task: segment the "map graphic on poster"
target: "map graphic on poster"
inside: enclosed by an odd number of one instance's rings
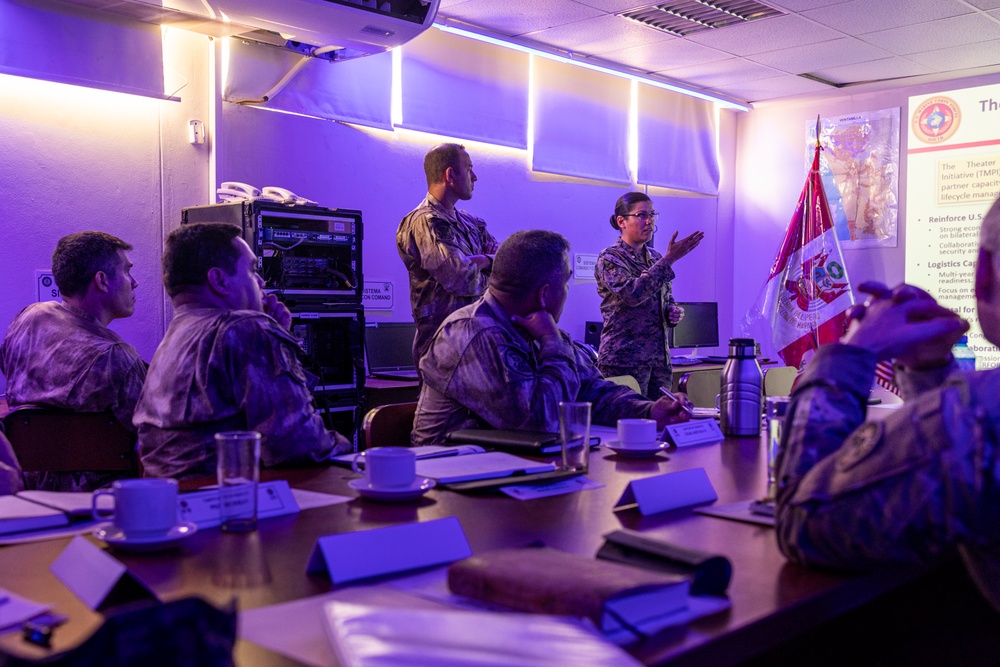
[[[820,120],[820,141],[822,146],[820,170],[841,248],[882,247],[895,247],[897,242],[899,139],[899,108],[859,113]],[[816,137],[815,123],[807,123],[807,160],[811,163]]]
[[[1000,192],[1000,91],[1000,85],[989,85],[909,98],[908,121],[905,280],[925,289],[942,303],[970,321],[969,346],[976,353],[979,370],[1000,366],[1000,351],[983,338],[976,314],[973,279],[978,250],[979,231],[982,218]]]

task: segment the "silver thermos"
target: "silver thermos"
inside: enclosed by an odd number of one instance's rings
[[[729,343],[729,354],[721,375],[720,412],[721,431],[727,436],[759,436],[761,429],[762,401],[762,372],[755,355],[755,341],[751,338],[732,338]]]

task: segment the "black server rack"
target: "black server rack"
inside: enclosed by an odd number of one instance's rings
[[[313,391],[315,405],[327,426],[350,438],[355,438],[364,412],[364,327],[362,253],[363,226],[361,211],[313,206],[288,206],[273,202],[242,200],[218,204],[185,208],[182,212],[182,224],[201,222],[220,222],[240,226],[244,239],[258,257],[258,269],[265,283],[265,291],[276,295],[292,312],[291,332],[299,340],[303,367],[317,378]]]

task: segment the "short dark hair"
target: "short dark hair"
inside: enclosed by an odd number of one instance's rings
[[[107,233],[95,231],[86,231],[67,235],[59,240],[52,256],[52,270],[56,284],[62,295],[71,297],[85,294],[96,273],[102,271],[110,275],[117,270],[120,261],[118,250],[132,251],[132,245]]]
[[[451,167],[455,169],[459,169],[461,155],[467,152],[464,145],[452,143],[444,143],[433,147],[424,157],[424,169],[428,186],[441,182],[447,168]]]
[[[644,193],[632,191],[623,195],[617,200],[614,213],[610,218],[611,227],[621,233],[621,229],[617,223],[617,216],[626,216],[630,211],[633,205],[643,202],[651,202],[650,197]]]
[[[241,229],[237,226],[225,223],[196,223],[183,224],[168,235],[162,260],[163,284],[169,296],[173,296],[207,284],[209,270],[214,267],[222,268],[226,273],[231,274],[235,272],[240,253],[232,240],[241,237]]]
[[[559,233],[547,230],[522,230],[511,235],[501,244],[496,253],[489,281],[490,289],[517,298],[523,297],[545,284],[563,279],[570,245],[566,238]]]

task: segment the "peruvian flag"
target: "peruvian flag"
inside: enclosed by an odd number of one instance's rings
[[[773,344],[784,363],[800,369],[804,356],[821,345],[839,340],[848,325],[847,310],[855,303],[820,174],[820,147],[817,130],[817,141],[811,169],[765,287],[764,302],[760,312],[770,319]]]

